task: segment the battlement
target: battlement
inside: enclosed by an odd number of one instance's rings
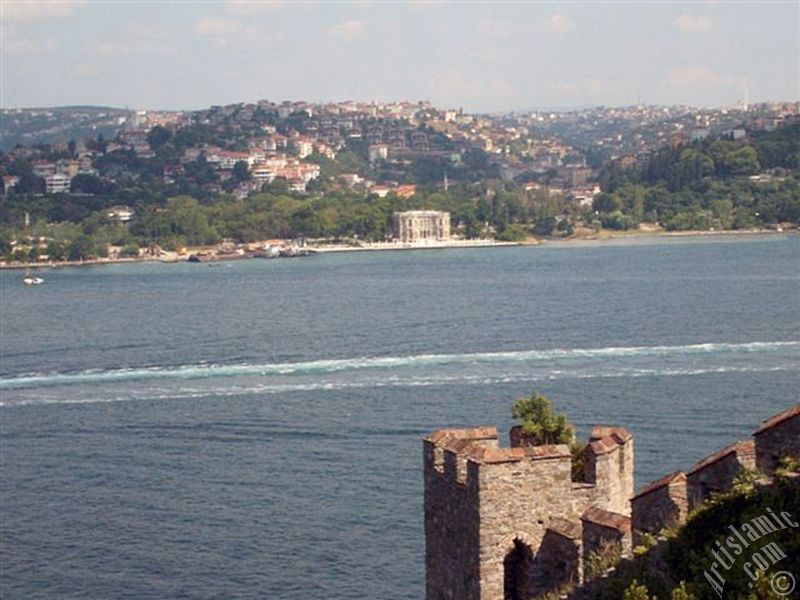
[[[572,453],[566,444],[532,445],[517,425],[510,432],[511,447],[500,447],[497,428],[487,427],[437,430],[424,438],[424,454],[426,470],[438,473],[443,477],[457,483],[466,485],[472,471],[488,466],[509,463],[544,461],[559,461],[535,470],[543,472],[552,469],[562,470],[567,461],[571,470]],[[588,485],[575,484],[572,488],[583,490],[594,501],[599,501],[606,508],[626,515],[630,512],[627,502],[633,491],[633,435],[623,427],[595,426],[586,448],[585,481]],[[610,498],[605,502],[596,497],[595,490],[614,497],[614,502]],[[631,476],[626,482],[626,474]]]
[[[729,490],[737,477],[744,470],[757,468],[768,478],[772,476],[782,457],[789,456],[800,457],[800,403],[789,408],[765,420],[754,432],[752,439],[738,441],[700,460],[685,473],[680,471],[665,476],[647,485],[632,499],[633,525],[635,538],[644,532],[657,533],[663,528],[682,523],[690,511],[703,503],[714,494]]]
[[[499,438],[495,427],[481,427],[469,429],[445,429],[436,431],[425,438],[425,459],[426,471],[430,469],[445,478],[465,485],[472,469],[513,462],[550,460],[571,461],[571,453],[566,444],[503,448],[499,446]]]
[[[531,445],[519,428],[511,430],[511,447],[500,447],[496,428],[441,429],[424,438],[427,589],[429,598],[503,598],[509,559],[523,572],[520,591],[544,590],[556,579],[563,582],[580,576],[584,550],[581,515],[591,506],[624,520],[628,519],[628,501],[633,491],[633,436],[623,428],[603,426],[594,429],[586,450],[588,483],[572,481],[572,454],[566,444]],[[554,570],[566,552],[570,556],[569,567],[559,567],[558,578]],[[604,537],[595,533],[592,540]]]
[[[567,445],[532,445],[520,427],[511,428],[509,448],[500,448],[497,428],[442,429],[424,438],[425,492],[426,579],[427,599],[489,600],[533,597],[567,582],[581,583],[584,562],[591,552],[609,543],[620,544],[626,553],[631,550],[632,536],[648,531],[653,533],[684,520],[689,509],[715,491],[727,489],[740,471],[755,464],[769,477],[784,455],[800,457],[800,403],[766,420],[747,441],[736,442],[696,463],[687,473],[677,471],[647,485],[637,495],[633,495],[634,437],[624,427],[595,426],[585,449],[584,483],[572,481],[572,456]]]

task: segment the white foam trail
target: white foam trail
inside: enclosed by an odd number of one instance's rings
[[[35,374],[0,379],[0,389],[15,389],[44,386],[131,381],[158,379],[194,379],[245,376],[293,375],[353,371],[368,369],[395,369],[442,365],[560,361],[574,359],[619,358],[646,356],[672,356],[721,353],[758,353],[800,349],[800,341],[778,342],[710,343],[670,346],[648,346],[537,350],[452,354],[425,354],[402,357],[368,357],[322,360],[292,363],[277,363],[230,365],[202,364],[171,367],[153,367],[107,370],[90,369],[74,373],[61,373]]]
[[[24,399],[0,402],[0,408],[11,408],[27,406],[89,404],[98,404],[143,401],[175,401],[208,398],[258,396],[307,391],[330,391],[371,388],[397,388],[436,387],[451,385],[492,385],[509,383],[534,382],[545,380],[627,378],[689,376],[728,373],[755,373],[789,371],[798,370],[795,364],[770,367],[724,367],[685,369],[643,369],[590,372],[572,372],[552,371],[538,375],[520,374],[495,377],[462,375],[412,379],[391,378],[364,382],[327,382],[296,384],[258,385],[240,387],[199,390],[189,389],[163,390],[158,394],[151,389],[135,391],[129,396],[86,398],[46,398]]]

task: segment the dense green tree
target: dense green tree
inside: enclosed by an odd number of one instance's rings
[[[127,244],[120,250],[119,255],[120,257],[133,258],[139,257],[140,253],[140,249],[139,245],[134,242],[131,242]]]
[[[604,228],[616,230],[629,230],[635,228],[637,224],[636,220],[632,216],[627,215],[620,211],[615,211],[610,213],[606,213],[601,216],[601,223]]]
[[[207,161],[205,155],[201,154],[196,160],[185,165],[186,174],[194,180],[197,184],[201,185],[213,183],[217,181],[217,176],[212,166]]]
[[[214,143],[215,139],[213,128],[205,124],[192,124],[178,130],[171,141],[177,149],[182,151],[187,148],[202,146],[204,144],[209,144]]]
[[[85,235],[81,235],[69,242],[66,251],[66,257],[70,260],[83,260],[92,256],[93,256],[93,250],[91,239]]]
[[[749,146],[745,146],[727,154],[722,158],[721,167],[724,172],[733,175],[750,175],[758,173],[760,166],[758,160],[758,155],[755,149]]]
[[[251,175],[246,161],[237,161],[234,166],[232,171],[232,175],[233,179],[237,182],[242,182],[247,181],[251,179]]]
[[[156,152],[169,142],[171,140],[172,136],[171,132],[162,126],[155,126],[147,133],[147,141],[151,148]]]
[[[10,166],[8,170],[11,175],[15,175],[21,177],[16,186],[15,192],[18,194],[37,194],[45,192],[45,183],[43,179],[35,175],[29,162],[25,160],[20,159],[13,162]]]
[[[291,217],[291,225],[293,233],[297,236],[304,238],[321,236],[323,232],[322,220],[317,212],[311,206],[305,205],[294,211]]]
[[[569,422],[564,414],[557,414],[553,412],[551,400],[536,391],[528,398],[519,398],[512,407],[512,417],[520,421],[521,427],[524,434],[531,437],[534,444],[571,444],[575,439],[575,429]]]
[[[733,221],[733,202],[728,199],[717,199],[710,203],[712,212],[716,218],[720,228],[725,229],[731,228]]]
[[[525,240],[528,236],[528,231],[524,226],[517,224],[512,224],[508,226],[496,236],[496,239],[500,241],[516,242]]]
[[[595,211],[604,212],[611,212],[622,211],[624,204],[622,198],[615,194],[611,193],[599,193],[593,200],[592,206]]]
[[[79,173],[70,181],[70,188],[73,193],[83,193],[95,195],[113,194],[115,187],[113,184],[95,175],[83,173]]]

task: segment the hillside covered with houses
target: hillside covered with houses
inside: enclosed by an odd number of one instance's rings
[[[3,139],[31,140],[4,148],[0,163],[3,187],[0,208],[0,250],[6,262],[80,260],[94,257],[154,255],[193,246],[252,244],[271,239],[318,240],[352,243],[390,240],[392,213],[416,208],[449,211],[454,237],[521,240],[533,235],[565,237],[603,229],[634,230],[647,223],[668,230],[705,230],[794,227],[800,220],[800,106],[796,103],[778,103],[719,110],[667,107],[598,108],[567,112],[532,111],[523,114],[471,115],[457,109],[439,109],[426,102],[366,103],[271,102],[266,100],[189,112],[125,111],[88,112],[78,108],[72,123],[69,109],[9,110],[3,111]],[[93,136],[67,137],[100,124],[105,128]]]

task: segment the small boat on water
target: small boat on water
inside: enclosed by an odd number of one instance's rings
[[[24,276],[22,281],[23,285],[27,286],[40,285],[44,283],[44,279],[40,277],[36,276],[32,276],[30,273],[30,269],[26,264]],[[27,242],[30,239],[29,232],[29,213],[25,211],[25,220],[24,237]]]

